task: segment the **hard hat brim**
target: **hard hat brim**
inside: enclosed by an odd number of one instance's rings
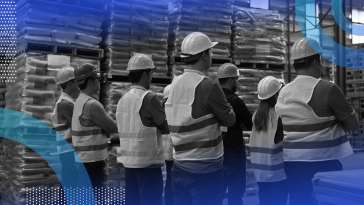
[[[81,76],[75,79],[78,81],[80,81],[86,78],[98,73],[96,70],[88,74]]]
[[[203,51],[199,52],[201,53],[216,46],[219,42],[212,42],[212,45],[208,48]],[[181,54],[180,57],[183,58],[187,58],[192,56],[195,55],[200,54],[198,53],[194,54],[189,54],[191,55]]]
[[[322,50],[322,51],[317,53],[313,53],[309,55],[302,57],[295,58],[291,57],[291,61],[292,60],[296,61],[294,60],[300,60],[313,56],[317,54],[321,55],[326,52],[326,50]]]
[[[151,68],[137,69],[132,69],[132,70],[128,68],[127,71],[134,71],[147,70],[153,70],[153,71],[157,70],[157,67],[153,67],[155,68]]]
[[[231,75],[227,75],[217,76],[218,79],[226,78],[230,78],[239,77],[239,75],[235,74]]]
[[[68,82],[75,79],[75,77],[71,78],[66,81],[63,81],[57,82],[57,85],[60,85]]]

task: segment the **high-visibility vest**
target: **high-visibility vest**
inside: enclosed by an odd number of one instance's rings
[[[119,100],[117,107],[116,116],[120,141],[120,148],[118,151],[117,162],[121,163],[128,168],[144,168],[156,164],[164,164],[163,147],[162,136],[160,130],[155,127],[147,127],[143,125],[139,112],[141,108],[144,97],[150,92],[141,87],[136,87],[132,86],[130,90]]]
[[[281,90],[276,107],[276,113],[282,118],[283,126],[286,136],[283,143],[284,155],[285,161],[322,161],[338,159],[353,154],[353,151],[345,132],[337,120],[335,116],[325,117],[318,117],[308,104],[313,94],[314,89],[320,80],[307,76],[298,76],[295,80],[287,85]]]
[[[163,140],[163,144],[164,154],[165,160],[170,161],[174,160],[173,159],[173,145],[171,137],[168,133],[167,135],[162,135]]]
[[[59,103],[63,100],[66,100],[74,104],[74,99],[66,93],[62,92],[57,102],[56,103],[53,113],[51,115],[51,119],[54,126],[55,131],[57,131],[59,135],[56,135],[57,147],[57,153],[60,154],[66,153],[72,151],[74,149],[66,144],[72,145],[71,122],[69,122],[65,120],[59,119],[58,114],[58,107]]]
[[[250,138],[250,151],[252,167],[254,171],[255,177],[258,182],[275,182],[287,179],[284,170],[284,162],[282,142],[275,144],[274,141],[275,135],[277,128],[277,124],[279,116],[275,112],[273,108],[269,114],[267,121],[267,131],[256,131],[256,128],[253,124],[253,127]],[[253,118],[254,122],[255,115],[254,113]]]
[[[212,113],[194,120],[192,116],[192,106],[195,96],[196,87],[201,83],[205,76],[191,72],[185,72],[184,74],[174,79],[171,85],[169,96],[165,105],[167,120],[169,125],[171,137],[174,149],[173,158],[176,160],[203,160],[216,159],[222,157],[224,152],[221,133],[218,119]]]
[[[72,120],[72,140],[74,148],[79,157],[82,160],[80,161],[76,158],[76,162],[87,163],[101,161],[105,160],[107,156],[107,150],[108,144],[106,135],[103,134],[103,130],[95,124],[90,120],[90,107],[87,109],[83,109],[86,102],[91,101],[97,101],[92,98],[81,92],[75,103],[73,115]],[[81,116],[89,120],[89,126],[87,127],[82,126],[80,122],[80,118]]]

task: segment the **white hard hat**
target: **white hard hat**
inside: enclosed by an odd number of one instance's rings
[[[217,78],[228,78],[239,77],[239,72],[238,68],[234,65],[230,63],[226,63],[222,65],[221,65],[218,70],[217,74]]]
[[[144,70],[148,69],[155,70],[156,68],[152,60],[149,56],[144,54],[138,54],[140,53],[136,54],[129,60],[129,61],[127,70],[130,71]]]
[[[191,33],[183,40],[181,48],[181,57],[185,58],[188,57],[198,54],[213,47],[219,43],[217,42],[211,42],[210,38],[206,35],[200,32],[194,32],[192,33]]]
[[[163,98],[166,99],[168,98],[169,94],[169,92],[171,85],[167,85],[164,89],[163,94]]]
[[[73,79],[75,79],[74,70],[74,68],[70,66],[67,66],[58,71],[57,75],[56,76],[56,81],[58,85],[59,83],[59,85],[67,82]]]
[[[262,100],[268,99],[274,95],[281,89],[282,85],[276,78],[271,76],[267,76],[260,81],[258,85],[258,97],[261,101]]]
[[[312,56],[316,54],[320,54],[323,52],[319,43],[315,40],[311,38],[307,38],[303,37],[296,41],[293,46],[291,52],[291,60],[298,60],[306,58]],[[315,52],[318,51],[320,52]]]

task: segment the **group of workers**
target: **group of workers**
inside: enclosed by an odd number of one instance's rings
[[[271,75],[261,80],[258,85],[258,96],[260,103],[256,112],[252,115],[242,99],[235,94],[239,85],[239,70],[232,64],[222,64],[217,73],[218,82],[206,77],[206,72],[211,67],[213,47],[219,43],[213,42],[203,33],[193,32],[183,40],[181,50],[182,58],[186,65],[183,75],[174,78],[172,83],[164,89],[164,101],[160,102],[157,96],[149,90],[153,73],[156,68],[148,55],[135,54],[128,63],[129,78],[132,84],[129,91],[118,102],[115,121],[108,115],[98,99],[100,88],[100,79],[97,69],[91,64],[83,64],[75,68],[67,67],[58,72],[57,81],[61,86],[63,92],[56,105],[52,118],[55,129],[75,149],[64,149],[60,143],[58,147],[62,164],[70,164],[73,159],[75,165],[73,171],[61,172],[65,179],[84,165],[89,175],[80,177],[90,177],[93,187],[101,187],[104,176],[103,171],[107,154],[107,137],[114,133],[119,133],[120,143],[117,153],[117,162],[122,163],[125,168],[125,203],[131,205],[161,205],[164,191],[165,205],[221,205],[227,191],[228,205],[242,205],[246,184],[246,155],[243,128],[251,131],[250,144],[251,162],[259,188],[260,205],[286,205],[288,200],[290,205],[312,205],[317,203],[312,195],[313,189],[311,181],[316,173],[343,170],[339,159],[353,153],[345,133],[358,128],[358,122],[355,111],[348,102],[339,87],[332,83],[320,79],[324,59],[314,50],[320,50],[320,46],[315,40],[302,38],[294,44],[291,54],[298,77],[286,86]],[[164,164],[167,171],[166,182],[164,187],[162,171]]]

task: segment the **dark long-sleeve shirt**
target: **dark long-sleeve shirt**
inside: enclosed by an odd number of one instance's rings
[[[86,106],[91,106],[90,111],[90,120],[98,126],[105,132],[109,135],[113,133],[117,133],[118,131],[116,122],[107,114],[104,108],[100,102],[98,101],[87,101],[84,108],[84,110]]]
[[[223,87],[223,91],[227,100],[230,104],[235,112],[236,120],[234,126],[228,128],[228,132],[223,134],[224,150],[224,157],[237,157],[245,155],[245,142],[243,137],[243,133],[242,124],[248,130],[252,130],[252,115],[245,104],[243,100],[230,90]]]
[[[282,119],[279,117],[277,125],[277,129],[275,134],[274,143],[277,144],[283,141],[284,137],[283,128]]]

